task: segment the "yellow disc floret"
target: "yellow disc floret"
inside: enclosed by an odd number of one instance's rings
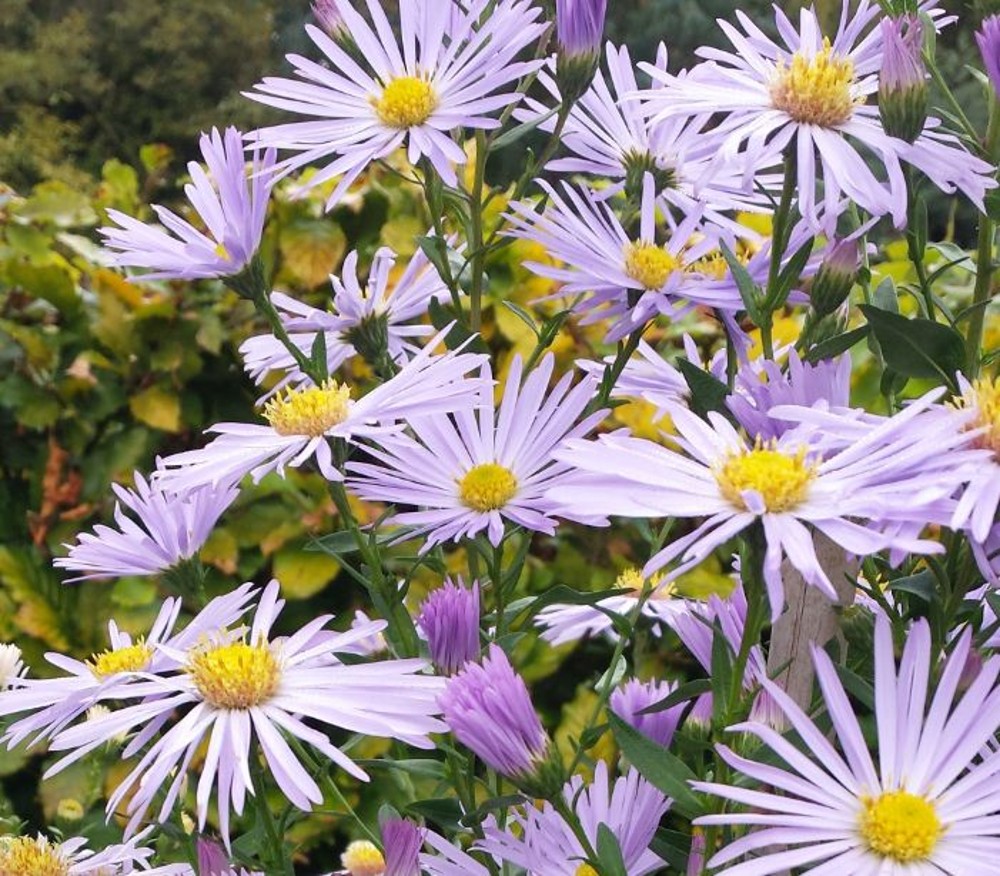
[[[381,97],[373,101],[378,118],[384,124],[391,127],[403,129],[423,124],[435,110],[438,104],[437,97],[431,85],[424,79],[412,76],[401,76],[393,79],[386,84]]]
[[[754,449],[730,455],[716,471],[716,478],[722,495],[740,510],[748,510],[742,494],[748,490],[756,491],[762,498],[767,511],[773,513],[785,512],[800,504],[807,497],[809,485],[816,476],[816,467],[807,462],[805,448],[792,455],[758,443]]]
[[[464,505],[480,512],[487,512],[501,508],[516,494],[518,486],[517,479],[509,469],[496,463],[487,463],[474,466],[458,482],[460,499]]]
[[[653,243],[645,242],[635,242],[627,245],[624,252],[625,270],[629,277],[641,284],[644,289],[657,290],[664,286],[672,273],[681,267],[681,261],[667,250]]]
[[[640,570],[632,565],[624,569],[618,576],[614,585],[616,589],[624,589],[634,593],[640,593],[643,589],[645,580]]]
[[[385,871],[385,860],[380,850],[372,843],[366,840],[357,840],[350,843],[341,857],[342,868],[352,876],[379,876]]]
[[[123,672],[139,672],[146,669],[152,656],[152,648],[141,640],[133,644],[116,649],[112,649],[93,655],[87,664],[95,676],[102,679]]]
[[[779,63],[776,76],[771,86],[771,98],[773,107],[784,112],[797,122],[825,127],[833,127],[847,122],[853,114],[856,102],[851,90],[854,79],[854,65],[850,58],[835,55],[827,38],[822,50],[811,56],[799,51],[793,55],[790,64]]]
[[[883,794],[876,798],[865,798],[863,810],[860,817],[860,832],[868,847],[875,853],[902,863],[925,860],[932,854],[943,832],[942,826],[932,803],[926,799],[905,791],[896,791]]]
[[[1,837],[0,842],[0,876],[68,876],[71,866],[57,846],[53,846],[48,840],[42,837],[35,838],[21,837]]]
[[[975,420],[970,424],[970,428],[986,428],[977,440],[977,445],[991,450],[1000,460],[1000,378],[982,378],[975,381],[960,399],[960,406],[975,410],[976,414]]]
[[[574,876],[598,876],[598,871],[590,865],[586,863],[582,863],[575,870]]]
[[[280,665],[266,642],[254,645],[239,641],[222,645],[212,645],[198,649],[189,659],[187,669],[198,691],[206,702],[220,709],[238,710],[247,709],[267,701],[274,694],[280,679]]]
[[[350,388],[328,378],[322,385],[301,390],[290,390],[270,400],[265,406],[263,415],[278,434],[284,436],[297,435],[313,437],[320,437],[333,427],[343,422],[348,416],[350,404]]]

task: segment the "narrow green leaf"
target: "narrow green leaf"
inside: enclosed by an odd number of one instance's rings
[[[541,331],[528,311],[520,305],[515,302],[509,300],[505,300],[501,303],[519,318],[523,322],[529,327],[536,337],[541,338]]]
[[[328,376],[328,361],[326,335],[325,331],[317,331],[310,353],[310,361],[316,374],[324,379]]]
[[[776,288],[772,293],[772,300],[768,302],[769,309],[776,310],[784,306],[790,293],[799,279],[812,253],[814,238],[809,238],[793,255],[784,266],[778,276]]]
[[[536,118],[517,126],[498,137],[491,145],[491,152],[504,148],[517,142],[554,116],[559,112],[558,106],[548,112]]]
[[[918,573],[891,581],[888,585],[888,589],[895,592],[903,592],[915,595],[929,603],[938,598],[937,580],[933,572],[927,568]]]
[[[713,375],[685,359],[681,358],[676,363],[690,390],[690,408],[699,416],[705,419],[710,411],[719,413],[731,420],[732,415],[726,404],[726,400],[730,394],[728,386]]]
[[[721,250],[739,290],[747,312],[755,323],[760,323],[761,314],[760,309],[762,290],[755,282],[743,264],[723,240],[720,244]]]
[[[712,682],[708,679],[696,679],[680,686],[666,697],[640,711],[640,714],[650,714],[667,710],[675,706],[697,697],[712,690]]]
[[[964,343],[961,335],[952,328],[923,318],[910,319],[867,305],[860,305],[861,309],[868,321],[880,345],[886,363],[890,368],[907,377],[928,378],[938,378],[955,389],[955,376],[964,363]]]
[[[628,876],[620,846],[617,839],[609,826],[605,822],[598,825],[597,841],[596,845],[597,859],[601,876]]]
[[[810,363],[815,363],[838,356],[850,349],[862,340],[868,336],[870,330],[868,324],[847,332],[829,338],[810,348],[805,356],[805,360]]]

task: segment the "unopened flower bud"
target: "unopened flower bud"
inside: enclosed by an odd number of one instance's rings
[[[572,104],[586,92],[594,78],[600,62],[600,51],[608,0],[556,0],[556,31],[558,46],[556,76],[558,88],[565,104]]]
[[[459,671],[467,661],[478,659],[480,651],[479,631],[480,611],[479,587],[477,581],[468,589],[459,578],[458,584],[446,579],[443,586],[431,592],[423,603],[418,620],[419,627],[427,639],[432,661],[441,672],[451,675]]]
[[[975,35],[982,57],[985,69],[996,94],[1000,96],[1000,15],[992,15],[984,19],[980,30]]]
[[[651,712],[644,711],[667,698],[677,687],[677,683],[651,681],[646,683],[633,679],[613,691],[608,702],[612,712],[635,729],[661,746],[668,747],[673,738],[681,717],[687,706],[686,702],[679,703],[669,708]]]
[[[223,876],[230,872],[231,864],[221,844],[203,837],[199,837],[196,843],[196,847],[198,866],[198,876]]]
[[[314,18],[321,28],[334,40],[338,40],[346,34],[347,28],[342,15],[337,6],[335,0],[314,0],[311,7]]]
[[[927,75],[922,56],[923,42],[923,25],[918,17],[908,15],[884,18],[881,23],[884,52],[879,81],[879,109],[883,127],[888,134],[910,143],[914,142],[925,126],[928,110],[928,94]]]
[[[821,318],[836,311],[846,300],[857,277],[860,261],[859,244],[857,240],[848,238],[832,242],[812,282],[809,294],[813,309]]]
[[[380,826],[383,845],[385,849],[385,863],[384,876],[420,876],[419,853],[424,841],[425,830],[409,819],[394,817],[383,820]]]

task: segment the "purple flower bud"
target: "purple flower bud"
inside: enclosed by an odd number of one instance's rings
[[[431,592],[423,602],[418,620],[419,627],[427,639],[432,661],[441,672],[452,675],[461,669],[467,661],[476,660],[480,653],[480,602],[478,581],[470,588],[466,588],[460,577],[457,584],[446,578],[442,587]]]
[[[980,30],[975,34],[983,60],[985,68],[995,92],[1000,96],[1000,15],[992,15],[984,19]]]
[[[557,65],[557,82],[563,101],[568,104],[575,102],[589,87],[598,67],[608,0],[556,0],[556,29],[558,46]]]
[[[676,683],[652,681],[645,683],[633,678],[614,691],[609,700],[610,710],[628,724],[661,746],[667,747],[672,740],[683,712],[688,704],[683,702],[664,710],[643,714],[643,710],[663,700],[677,688]]]
[[[923,25],[917,16],[884,17],[881,22],[881,32],[884,49],[883,60],[879,80],[879,108],[881,120],[887,133],[911,143],[920,135],[926,122],[928,101],[927,75],[923,60]]]
[[[700,876],[704,871],[706,843],[704,832],[702,828],[698,827],[694,827],[692,831],[690,854],[688,859],[687,876]]]
[[[835,312],[847,298],[856,279],[860,265],[860,243],[856,237],[831,241],[827,249],[820,266],[812,282],[809,293],[812,305],[817,314],[821,317]]]
[[[449,680],[440,701],[443,717],[457,739],[483,760],[488,766],[539,796],[557,793],[563,777],[550,775],[554,762],[549,759],[550,741],[537,716],[524,681],[514,670],[502,649],[492,644],[481,663],[467,663],[463,669]]]
[[[223,876],[231,871],[231,866],[228,858],[221,844],[214,841],[199,837],[196,844],[198,867],[198,876]]]
[[[385,867],[383,876],[420,876],[420,867],[418,857],[423,844],[425,831],[412,821],[401,818],[389,818],[381,823],[381,833],[385,854]]]
[[[314,0],[311,6],[312,13],[320,27],[333,39],[338,39],[346,32],[346,26],[343,17],[336,4],[335,0]]]

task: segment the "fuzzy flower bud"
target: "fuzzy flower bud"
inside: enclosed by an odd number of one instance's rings
[[[985,69],[995,92],[1000,96],[1000,15],[992,15],[984,19],[980,30],[975,35],[982,57]]]
[[[427,639],[432,661],[441,672],[452,675],[459,671],[467,661],[476,660],[480,653],[479,629],[480,613],[479,585],[476,581],[471,588],[466,588],[460,578],[457,584],[446,578],[443,586],[431,592],[423,603],[418,620],[419,626]]]
[[[883,62],[879,80],[879,110],[883,126],[887,133],[910,143],[914,142],[922,131],[926,122],[928,109],[928,96],[927,75],[922,56],[923,40],[923,25],[916,16],[887,17],[880,22],[884,49]]]
[[[683,712],[687,704],[683,702],[661,711],[642,713],[648,708],[663,700],[677,688],[676,683],[651,681],[647,683],[632,679],[614,691],[610,697],[609,704],[611,711],[628,724],[661,746],[667,747],[673,738]]]
[[[592,82],[600,61],[600,53],[608,0],[556,0],[556,29],[558,46],[556,79],[563,102],[571,104],[584,94]]]
[[[821,318],[836,311],[847,298],[856,279],[860,263],[860,251],[858,239],[846,239],[832,241],[813,280],[809,294],[813,308]]]
[[[535,796],[548,797],[558,792],[563,782],[562,770],[552,756],[550,741],[537,716],[524,681],[514,670],[502,649],[492,644],[482,663],[467,663],[465,668],[449,680],[440,701],[443,717],[457,739],[470,749],[490,767],[513,781],[523,790]]]
[[[311,5],[312,14],[319,25],[333,40],[338,40],[346,34],[347,28],[343,17],[336,4],[335,0],[315,0]]]

